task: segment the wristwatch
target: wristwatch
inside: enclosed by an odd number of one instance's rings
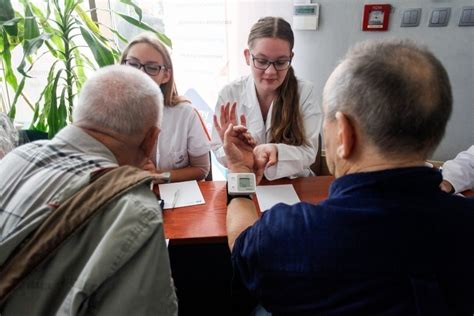
[[[165,172],[158,174],[158,178],[166,183],[170,183],[171,181],[171,173],[169,172]]]

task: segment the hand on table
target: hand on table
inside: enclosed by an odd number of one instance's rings
[[[446,180],[443,180],[439,185],[441,190],[446,192],[449,193],[454,193],[454,188],[451,183]]]

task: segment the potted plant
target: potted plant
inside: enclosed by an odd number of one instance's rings
[[[34,113],[30,129],[47,132],[50,139],[62,128],[70,122],[75,97],[86,79],[86,69],[94,69],[115,63],[120,58],[120,52],[116,41],[105,36],[101,31],[97,22],[92,20],[89,11],[84,10],[82,0],[44,0],[41,6],[27,0],[18,0],[24,11],[15,11],[10,0],[0,0],[0,52],[4,70],[0,75],[0,81],[10,86],[14,92],[9,113],[10,118],[14,119],[18,102],[21,98],[30,106]],[[45,60],[45,55],[52,56],[52,60],[47,77],[46,83],[42,88],[40,96],[32,102],[25,92],[28,84],[37,84],[30,74],[35,65]],[[105,9],[130,24],[143,30],[154,32],[167,46],[171,47],[170,39],[146,23],[142,21],[142,10],[131,0],[119,0],[124,4],[134,9],[134,16]],[[13,65],[11,51],[19,45],[23,47],[23,56],[19,65]],[[119,41],[128,42],[119,32],[110,26],[100,25],[107,28]],[[85,46],[90,53],[86,55]],[[14,67],[19,72],[15,75]]]

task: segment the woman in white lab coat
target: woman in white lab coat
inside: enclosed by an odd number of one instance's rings
[[[449,193],[455,193],[470,189],[474,189],[474,144],[469,149],[458,154],[453,160],[449,160],[444,163],[442,170],[443,180],[440,185],[441,189]]]
[[[170,181],[174,182],[190,180],[200,180],[205,178],[209,171],[210,166],[209,157],[210,146],[207,131],[198,113],[187,99],[178,95],[174,79],[172,62],[168,51],[155,35],[148,33],[143,33],[134,38],[123,51],[120,63],[140,69],[150,76],[160,87],[164,98],[164,106],[161,130],[158,140],[156,154],[154,160],[145,166],[146,169],[160,173],[166,173]]]
[[[280,17],[266,17],[260,19],[253,25],[248,38],[248,48],[244,50],[245,59],[251,70],[251,75],[237,80],[224,87],[219,94],[215,111],[211,147],[219,161],[226,166],[225,156],[222,146],[223,135],[229,124],[245,124],[258,146],[253,150],[258,157],[264,157],[268,162],[264,173],[266,178],[270,180],[285,177],[314,175],[309,166],[315,161],[318,147],[318,139],[322,123],[322,113],[318,98],[311,83],[296,78],[291,63],[293,56],[294,37],[290,24]]]

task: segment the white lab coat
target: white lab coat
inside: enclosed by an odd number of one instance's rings
[[[278,148],[278,163],[275,165],[266,169],[264,174],[267,179],[271,180],[285,177],[302,176],[309,176],[314,174],[309,167],[315,160],[318,147],[318,139],[322,123],[322,112],[319,100],[319,96],[315,93],[313,85],[309,82],[298,79],[298,86],[300,97],[300,110],[302,114],[306,139],[309,145],[295,146],[283,144],[276,144]],[[229,84],[222,89],[219,94],[215,110],[215,114],[220,118],[220,106],[228,102],[237,102],[237,116],[244,114],[247,119],[247,128],[258,144],[266,144],[270,138],[271,116],[273,104],[270,106],[265,124],[263,120],[256,93],[255,84],[252,75],[241,78]],[[212,133],[211,147],[220,163],[226,166],[225,154],[222,146],[222,142],[214,127]]]
[[[453,160],[449,160],[444,163],[442,171],[443,179],[449,181],[453,186],[456,192],[461,192],[465,190],[472,189],[474,188],[474,144],[469,149],[458,154]]]
[[[209,137],[206,130],[194,108],[188,103],[181,103],[173,107],[165,106],[163,112],[163,117],[160,135],[159,133],[156,160],[156,165],[159,170],[170,170],[188,167],[190,163],[189,156],[197,157],[208,153],[210,149]]]

